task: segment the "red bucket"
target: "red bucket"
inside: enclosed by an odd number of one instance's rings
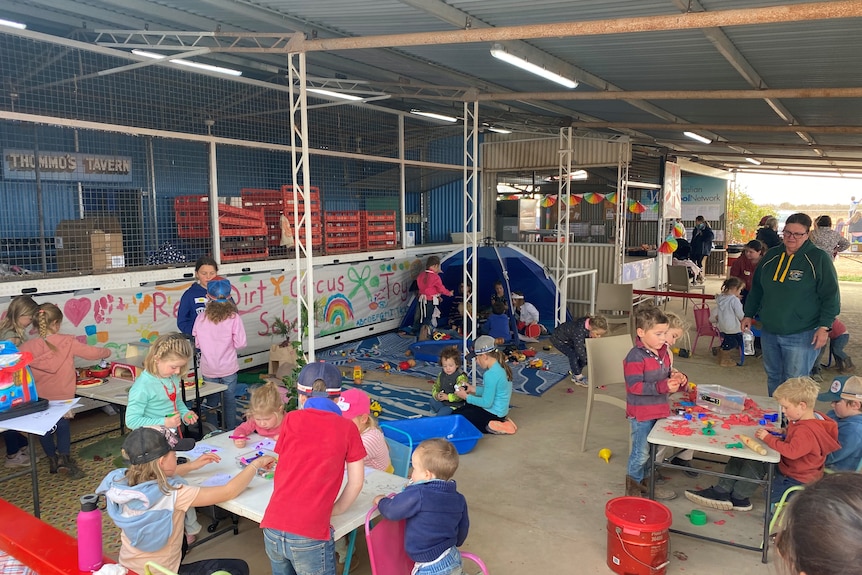
[[[672,522],[672,512],[665,506],[653,500],[637,497],[618,497],[607,502],[605,512],[608,520],[607,565],[611,570],[619,575],[664,575],[668,564],[669,529]]]

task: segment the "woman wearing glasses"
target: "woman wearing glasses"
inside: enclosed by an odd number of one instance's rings
[[[807,376],[821,349],[828,341],[832,324],[840,309],[840,297],[837,277],[831,256],[809,241],[811,218],[804,213],[796,213],[787,218],[783,232],[783,244],[770,249],[761,260],[755,272],[744,308],[743,331],[750,328],[756,315],[762,325],[761,336],[764,369],[767,375],[768,392],[770,397],[777,386],[790,378]]]

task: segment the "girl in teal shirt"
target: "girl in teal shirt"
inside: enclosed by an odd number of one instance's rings
[[[482,336],[476,339],[473,352],[469,354],[468,359],[474,358],[480,368],[484,370],[483,385],[479,394],[475,385],[469,384],[464,388],[456,389],[456,395],[462,399],[466,400],[466,404],[453,412],[466,418],[479,430],[484,433],[509,435],[517,432],[517,427],[511,419],[507,417],[512,390],[512,373],[502,353],[498,350],[492,337]]]

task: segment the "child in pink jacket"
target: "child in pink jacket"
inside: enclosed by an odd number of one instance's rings
[[[422,326],[419,336],[419,341],[426,340],[430,337],[432,328],[436,325],[436,319],[441,316],[438,307],[441,295],[452,296],[453,292],[446,288],[439,276],[441,267],[439,256],[429,256],[426,262],[426,268],[417,278],[417,286],[419,290],[419,303],[422,307]]]

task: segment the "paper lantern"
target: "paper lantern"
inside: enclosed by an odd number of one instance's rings
[[[672,235],[676,238],[680,238],[684,237],[686,232],[685,227],[680,221],[674,224],[672,231]]]

